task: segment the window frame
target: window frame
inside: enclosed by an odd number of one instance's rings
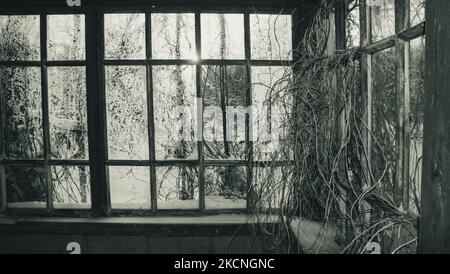
[[[55,159],[51,158],[49,151],[51,145],[50,134],[49,107],[48,68],[55,67],[83,67],[87,70],[87,53],[84,60],[48,60],[47,55],[47,51],[48,47],[47,42],[47,22],[48,16],[55,15],[84,15],[85,25],[87,20],[86,14],[79,9],[74,10],[70,10],[58,8],[46,8],[45,11],[40,9],[14,8],[1,9],[0,15],[20,16],[33,15],[39,16],[40,46],[40,55],[38,61],[0,61],[0,67],[16,67],[23,68],[32,67],[39,68],[41,80],[40,87],[41,97],[43,143],[43,158],[25,160],[7,159],[4,138],[5,126],[4,115],[2,115],[1,132],[0,175],[1,183],[0,187],[1,197],[1,206],[0,213],[21,214],[34,214],[41,215],[64,214],[85,216],[88,209],[53,209],[52,190],[51,167],[59,167],[63,166],[72,167],[82,166],[86,167],[90,167],[91,163],[90,157],[84,160],[66,159]],[[7,167],[43,168],[44,172],[44,181],[46,188],[46,208],[8,208],[7,201],[7,193],[6,170]],[[1,107],[1,113],[4,113],[3,102],[0,101]],[[90,135],[90,129],[88,124],[88,140]],[[88,93],[86,88],[86,98],[88,98]],[[87,71],[86,72],[86,81],[87,79]],[[90,147],[90,141],[88,143]]]
[[[396,123],[396,140],[398,149],[396,153],[396,177],[394,180],[394,188],[393,192],[395,202],[406,210],[410,208],[410,169],[409,165],[410,157],[410,145],[411,139],[409,134],[410,100],[410,77],[409,79],[410,42],[415,39],[425,36],[425,21],[412,26],[410,23],[410,0],[395,0],[395,31],[393,35],[378,41],[372,43],[372,22],[371,13],[372,7],[366,4],[366,0],[360,0],[360,39],[361,59],[360,63],[361,71],[361,97],[365,129],[363,132],[363,140],[367,158],[362,164],[365,174],[369,174],[369,169],[372,165],[372,161],[370,156],[373,145],[371,131],[373,127],[372,119],[373,115],[373,79],[372,75],[373,59],[373,55],[382,51],[389,49],[394,49],[396,53],[396,87],[397,103],[398,109]],[[370,187],[374,183],[371,178],[366,178],[365,185]]]
[[[249,187],[252,182],[252,168],[264,165],[268,162],[253,160],[252,147],[253,143],[249,140],[249,118],[246,116],[246,148],[251,156],[242,160],[204,160],[203,142],[198,142],[198,160],[160,161],[155,160],[154,138],[149,138],[149,161],[108,160],[105,81],[105,66],[110,65],[136,65],[145,66],[147,75],[147,103],[149,130],[149,137],[154,137],[154,124],[151,68],[155,65],[194,65],[196,69],[196,80],[197,97],[203,98],[201,86],[202,76],[202,66],[207,65],[225,66],[230,65],[243,65],[246,69],[247,82],[251,83],[251,66],[292,66],[296,59],[295,49],[294,45],[300,40],[297,29],[304,28],[300,23],[300,4],[296,1],[270,1],[263,4],[259,1],[250,1],[244,4],[236,2],[222,4],[212,8],[208,1],[171,1],[163,6],[155,6],[156,1],[144,1],[134,0],[126,7],[118,1],[106,4],[95,0],[80,7],[66,7],[64,1],[52,1],[50,6],[38,4],[22,0],[23,6],[8,5],[0,11],[0,15],[40,15],[40,31],[41,61],[0,61],[0,66],[31,65],[41,68],[41,74],[44,140],[44,148],[45,158],[41,160],[9,160],[5,158],[3,141],[0,157],[1,201],[0,213],[11,214],[30,214],[60,216],[124,216],[183,215],[199,215],[223,213],[246,213],[250,207],[247,200],[247,209],[205,209],[205,193],[204,170],[209,167],[244,167],[247,171],[247,183]],[[151,60],[151,26],[151,13],[178,13],[195,13],[195,33],[196,51],[199,57],[201,49],[200,13],[238,13],[244,15],[245,60],[222,60],[200,59],[196,62],[189,60]],[[86,66],[86,79],[89,156],[88,160],[51,160],[48,151],[50,144],[48,102],[47,66]],[[105,60],[103,37],[105,13],[144,13],[146,34],[146,60]],[[293,61],[263,60],[251,60],[250,27],[250,14],[291,14]],[[180,166],[197,167],[199,174],[199,208],[194,210],[157,210],[156,205],[156,167]],[[111,209],[108,175],[108,166],[150,166],[151,194],[151,210],[123,210]],[[82,14],[85,19],[85,61],[47,61],[47,15]],[[46,171],[47,209],[13,209],[7,207],[5,166],[29,166],[44,166]],[[62,166],[90,166],[91,209],[54,209],[52,205],[52,194],[50,169],[52,165]],[[246,91],[246,106],[252,105],[251,90],[249,87]],[[1,125],[1,140],[3,140],[4,122],[2,117]],[[291,161],[279,161],[276,165],[286,165]]]

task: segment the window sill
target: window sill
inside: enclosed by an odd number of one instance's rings
[[[86,218],[58,217],[41,217],[31,216],[16,218],[0,218],[0,224],[9,223],[15,224],[16,223],[47,223],[86,224],[145,224],[156,225],[160,224],[181,225],[210,225],[233,224],[246,224],[248,220],[246,215],[242,214],[219,214],[221,215],[201,216],[168,216],[160,217],[162,216],[148,217],[108,217]]]
[[[246,214],[221,214],[220,215],[200,216],[188,216],[128,217],[75,218],[69,217],[49,217],[27,216],[20,217],[15,219],[10,217],[0,217],[0,235],[2,232],[26,233],[47,233],[70,234],[107,235],[137,235],[160,236],[184,235],[207,236],[226,235],[230,236],[235,234],[239,230],[243,229],[244,235],[249,233],[248,225],[256,222],[253,217],[251,220]],[[264,222],[269,224],[276,222],[276,217],[269,219],[266,218]]]

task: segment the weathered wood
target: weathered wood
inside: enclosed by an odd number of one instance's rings
[[[107,172],[105,163],[106,159],[106,123],[105,110],[106,106],[105,101],[105,92],[104,87],[100,82],[102,75],[100,68],[100,59],[98,47],[102,48],[103,22],[96,6],[88,4],[88,11],[86,15],[86,53],[87,65],[86,69],[87,75],[87,105],[88,119],[89,145],[90,172],[91,178],[91,186],[92,208],[96,215],[102,216],[107,214],[109,210],[109,193],[108,184],[106,176]]]
[[[149,64],[146,65],[147,75],[147,102],[148,124],[148,140],[154,140],[155,138],[154,104],[153,91],[153,67]],[[157,204],[156,169],[155,165],[150,165],[150,199],[151,209],[154,214],[157,210]],[[146,27],[145,25],[146,41],[146,59],[148,60],[152,59],[152,45],[151,32],[152,26],[151,15],[148,13],[146,13],[145,17]],[[150,162],[154,162],[156,158],[155,147],[155,142],[149,142],[149,156]]]
[[[350,108],[345,107],[352,104],[350,102],[352,99],[350,94],[345,94],[346,91],[343,89],[344,81],[342,71],[336,71],[333,86],[334,92],[336,93],[334,105],[335,109],[335,115],[336,137],[335,135],[336,147],[333,149],[339,150],[342,143],[346,141],[347,138],[349,138],[347,130],[349,119],[348,120]],[[347,0],[335,0],[335,51],[345,50],[347,47],[347,24],[346,20],[347,16]],[[352,192],[346,192],[342,189],[345,198],[340,203],[341,210],[347,214],[351,214],[351,208],[355,198]],[[349,221],[344,221],[344,223],[339,224],[342,228],[343,235],[338,236],[344,238],[342,240],[349,242],[354,236],[354,232]],[[339,178],[343,178],[347,177],[346,165],[345,158],[340,158],[338,165]],[[348,153],[347,151],[343,151],[344,155]]]
[[[419,253],[450,253],[450,122],[450,78],[447,74],[450,70],[450,30],[448,26],[450,22],[450,1],[445,0],[426,1],[426,19],[425,80],[425,107],[424,130],[424,151],[421,204],[421,216],[419,230]]]
[[[398,38],[407,41],[409,41],[419,37],[425,34],[425,22],[423,22],[411,28],[409,28],[403,31],[398,34]]]
[[[201,141],[197,141],[198,156],[198,160],[200,165],[198,169],[199,199],[199,211],[204,212],[206,207],[205,192],[205,167],[202,165],[205,161],[204,153],[203,130],[203,111],[204,93],[202,87],[202,67],[200,63],[197,63],[196,68],[196,92],[197,98],[202,98],[202,104],[197,104],[197,116],[198,122],[197,134],[202,136]],[[196,51],[196,55],[200,60],[202,56],[201,33],[201,16],[198,12],[195,15],[195,31]]]
[[[372,127],[372,88],[370,79],[371,75],[372,59],[370,54],[363,52],[360,60],[361,78],[361,110],[360,110],[363,123],[359,125],[362,130],[363,149],[362,154],[362,168],[364,172],[364,181],[362,188],[364,189],[371,185],[370,169],[371,165],[371,136],[370,131]],[[369,8],[364,2],[361,2],[360,7],[360,46],[362,48],[370,44],[371,38],[371,26]]]
[[[371,44],[363,45],[361,46],[364,53],[370,53],[370,54],[378,52],[389,48],[394,46],[396,42],[395,37],[389,37]],[[397,38],[398,38],[405,41],[409,41],[416,38],[421,36],[424,35],[425,31],[425,22],[422,23],[411,28],[405,29],[401,31],[397,34]]]
[[[53,188],[51,172],[49,162],[51,159],[51,152],[50,129],[49,106],[48,81],[48,71],[45,65],[41,60],[47,60],[47,16],[42,14],[41,13],[40,20],[40,38],[41,56],[40,54],[41,62],[41,83],[42,105],[42,112],[43,120],[42,118],[43,133],[44,165],[44,172],[46,187],[46,195],[47,209],[50,213],[53,208],[53,202],[52,198]]]
[[[395,37],[389,37],[371,44],[366,46],[362,48],[362,51],[366,53],[371,54],[382,51],[384,50],[392,47],[395,46]]]
[[[371,168],[372,164],[372,136],[371,132],[372,126],[372,113],[373,109],[372,90],[372,55],[365,52],[362,52],[360,60],[360,100],[361,104],[360,108],[361,122],[357,125],[361,129],[362,139],[362,147],[360,151],[361,166],[363,174],[361,176],[362,181],[361,184],[361,190],[364,191],[369,188],[372,184]],[[360,48],[370,45],[372,37],[371,32],[370,7],[363,0],[360,4]],[[366,222],[372,218],[372,212],[370,204],[363,204],[363,210],[367,211],[365,218]]]
[[[396,84],[397,106],[396,141],[397,150],[396,153],[396,175],[393,187],[393,196],[397,206],[408,207],[408,197],[409,165],[409,90],[408,86],[409,82],[409,45],[405,44],[406,43],[396,37],[395,43],[396,51]],[[409,22],[409,1],[401,0],[397,0],[395,3],[395,32],[398,33],[408,28]]]

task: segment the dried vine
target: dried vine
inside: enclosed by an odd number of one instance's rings
[[[316,250],[300,250],[292,233],[292,226],[295,221],[310,220],[321,222],[324,232],[331,226],[337,226],[338,233],[335,240],[340,244],[342,253],[365,253],[371,241],[381,243],[384,252],[395,253],[406,253],[415,252],[416,236],[416,216],[404,210],[394,200],[386,155],[392,154],[391,147],[385,147],[367,126],[362,116],[360,80],[360,53],[358,49],[349,49],[330,53],[329,49],[331,26],[329,18],[332,11],[324,2],[318,10],[311,25],[296,52],[299,57],[292,70],[286,70],[282,78],[272,85],[270,94],[266,99],[269,105],[278,105],[290,110],[281,121],[281,128],[286,130],[287,134],[281,139],[279,149],[267,156],[267,165],[252,168],[254,181],[251,191],[251,211],[249,218],[255,237],[261,236],[266,249],[270,251],[280,250],[283,245],[290,252],[322,252],[321,248],[325,236],[318,236]],[[371,135],[373,148],[370,152],[364,144],[364,133]],[[377,165],[370,165],[369,157],[376,159]],[[268,225],[268,220],[275,221],[277,225]],[[288,164],[281,164],[280,159],[288,160]]]

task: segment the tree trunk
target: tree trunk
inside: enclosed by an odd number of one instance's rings
[[[180,200],[188,200],[192,199],[194,195],[193,190],[193,180],[190,180],[189,175],[187,168],[181,167],[179,175],[181,180],[179,188],[180,189],[179,196]],[[186,87],[182,77],[182,66],[177,66],[174,72],[174,77],[177,87],[177,106],[185,106],[186,101],[185,97]],[[182,15],[177,14],[176,21],[176,38],[175,53],[176,59],[180,59],[181,55],[181,33]],[[181,159],[185,159],[187,155],[187,145],[186,140],[182,139],[176,144],[175,157]],[[184,136],[183,127],[181,127],[179,132],[180,136]],[[183,119],[182,114],[180,114],[180,119]]]

